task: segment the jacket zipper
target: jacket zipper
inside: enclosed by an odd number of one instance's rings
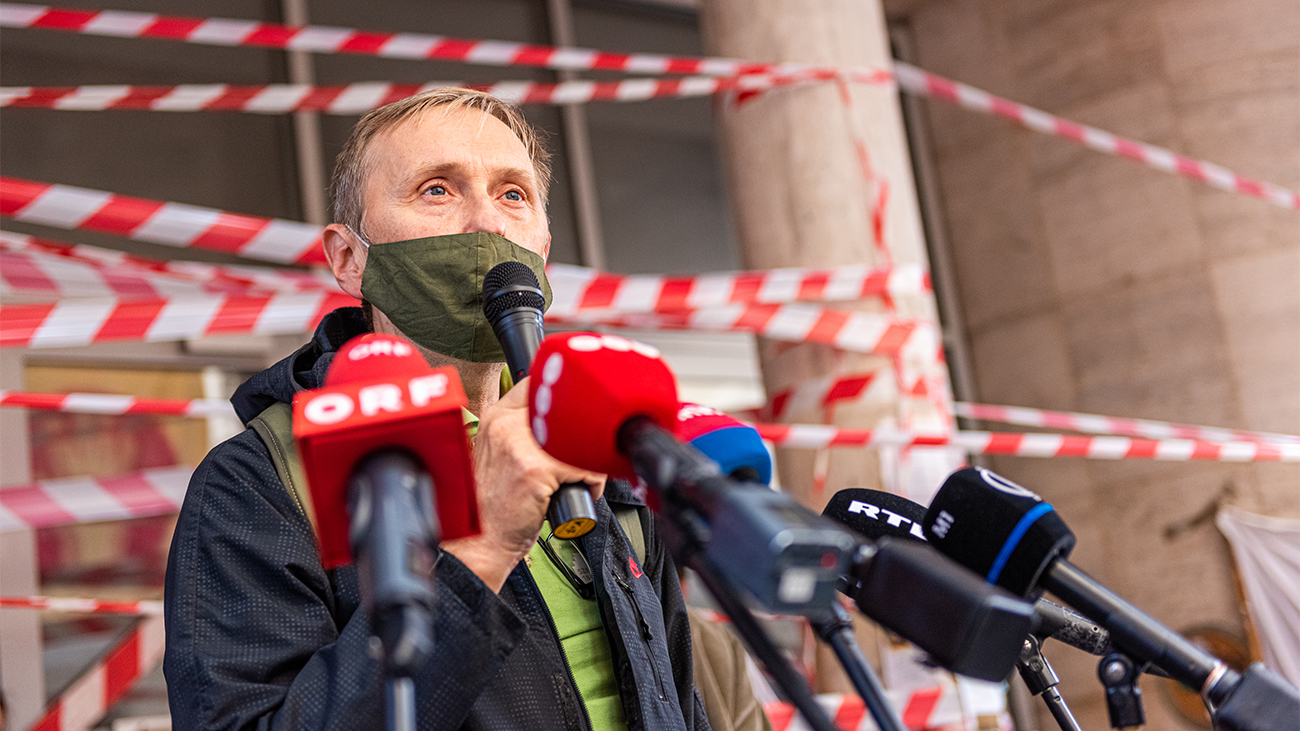
[[[653,648],[649,645],[653,637],[650,626],[643,616],[638,603],[635,597],[633,588],[615,571],[610,572],[627,596],[639,623],[642,637],[647,649],[650,665],[659,689],[659,698],[662,702],[667,700],[665,687],[653,654]]]
[[[577,698],[585,720],[587,729],[594,729],[584,698],[576,683],[568,658],[558,634],[558,629],[553,617],[545,601],[541,596],[540,589],[533,578],[530,571],[526,571],[530,581],[537,592],[537,596],[541,599],[540,603],[560,650],[561,657],[572,689]]]

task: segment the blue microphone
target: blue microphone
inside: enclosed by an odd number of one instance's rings
[[[759,434],[753,427],[711,407],[682,402],[678,410],[677,436],[717,463],[723,473],[737,480],[769,485],[772,477],[772,463],[770,455]]]

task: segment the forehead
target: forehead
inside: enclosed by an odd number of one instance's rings
[[[468,172],[489,173],[502,170],[525,170],[536,176],[532,161],[523,143],[505,123],[488,113],[472,108],[441,106],[425,110],[377,134],[368,146],[366,163],[372,182],[391,184],[421,171],[454,165]]]

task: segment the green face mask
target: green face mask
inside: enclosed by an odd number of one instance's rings
[[[505,356],[494,333],[483,312],[481,294],[484,276],[497,264],[507,261],[518,261],[527,265],[538,278],[548,309],[551,302],[551,290],[544,271],[545,262],[540,256],[494,233],[478,232],[429,237],[370,246],[361,284],[362,296],[390,319],[399,330],[417,344],[444,355],[471,362],[505,362]]]

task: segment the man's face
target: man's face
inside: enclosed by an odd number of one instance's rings
[[[373,245],[443,235],[483,232],[495,233],[543,257],[549,255],[550,237],[535,169],[524,145],[502,121],[475,109],[433,108],[374,137],[365,154],[366,173],[362,189],[364,234]],[[325,252],[340,287],[348,294],[361,300],[361,282],[369,251],[344,225],[335,223],[327,226],[324,235]],[[476,378],[468,378],[466,368],[480,365],[448,358],[416,344],[431,365],[453,364],[460,368],[468,394],[495,401],[495,376],[502,365],[493,364]],[[378,309],[374,311],[374,331],[407,337]]]
[[[549,252],[550,236],[535,169],[523,144],[503,122],[478,110],[435,108],[378,134],[367,150],[367,174],[363,191],[365,233],[373,244],[441,235],[481,232],[495,233],[546,258]]]

